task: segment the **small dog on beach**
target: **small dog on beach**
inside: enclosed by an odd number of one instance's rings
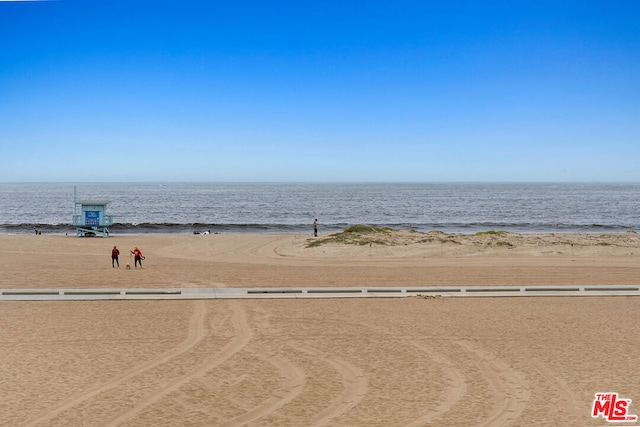
[[[131,268],[129,263],[126,264],[126,269],[127,269],[131,270],[129,269]]]

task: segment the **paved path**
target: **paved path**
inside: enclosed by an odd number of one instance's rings
[[[147,299],[243,299],[280,298],[298,299],[303,298],[359,298],[382,297],[532,297],[548,296],[552,297],[565,296],[640,296],[640,285],[602,285],[600,286],[502,286],[422,287],[330,287],[246,288],[177,288],[143,289],[139,288],[113,289],[70,288],[66,289],[0,289],[0,301],[49,301]]]

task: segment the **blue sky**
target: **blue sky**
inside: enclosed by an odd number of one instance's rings
[[[0,182],[181,181],[396,181],[427,182],[456,181],[640,181],[640,1],[619,1],[325,1],[99,1],[60,0],[37,2],[0,2]]]

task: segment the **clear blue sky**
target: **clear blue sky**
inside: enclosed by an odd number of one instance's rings
[[[640,1],[346,1],[119,1],[60,0],[41,2],[0,2],[0,182],[181,181],[640,181]]]

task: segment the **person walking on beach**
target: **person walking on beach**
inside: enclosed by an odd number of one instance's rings
[[[317,219],[315,219],[313,224],[314,230],[314,236],[317,237],[318,233],[317,223]]]
[[[119,260],[118,258],[120,253],[116,246],[113,246],[111,257],[112,257],[112,268],[116,267],[115,266],[116,263],[119,269]]]
[[[144,258],[141,251],[140,250],[137,246],[134,246],[133,251],[132,249],[131,254],[133,254],[134,258],[134,268],[137,268],[138,263],[139,264],[141,269],[142,269],[142,261]]]

